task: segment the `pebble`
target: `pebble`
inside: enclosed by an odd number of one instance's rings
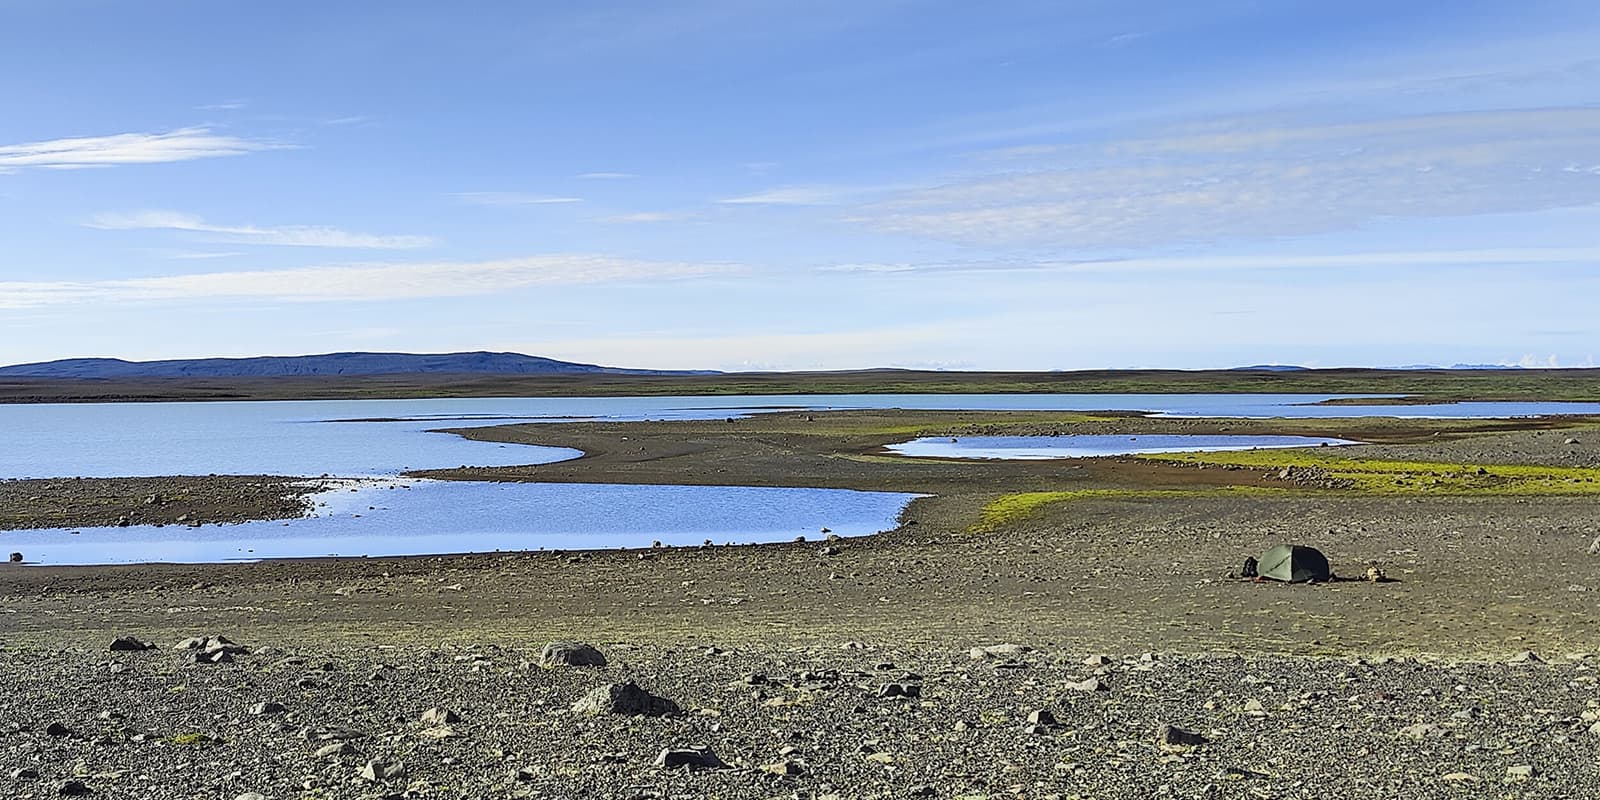
[[[422,723],[435,726],[456,724],[461,721],[460,715],[453,710],[441,707],[433,707],[424,712],[419,719]]]
[[[358,775],[365,780],[374,782],[387,780],[404,776],[406,771],[405,765],[401,762],[390,762],[379,760],[371,760],[364,765]]]

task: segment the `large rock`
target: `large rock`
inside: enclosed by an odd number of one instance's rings
[[[1200,734],[1172,725],[1163,725],[1157,730],[1156,741],[1161,750],[1171,752],[1182,752],[1206,744],[1208,740]]]
[[[695,748],[673,749],[668,748],[662,751],[657,757],[654,763],[656,767],[667,768],[675,768],[680,767],[692,769],[705,768],[722,768],[727,766],[710,748]]]
[[[676,703],[668,699],[654,696],[631,681],[598,687],[571,706],[574,712],[591,716],[608,715],[645,716],[660,716],[679,713],[680,709]]]
[[[155,645],[146,643],[137,638],[130,636],[123,636],[113,640],[108,649],[112,652],[139,652],[154,649]]]
[[[552,642],[545,645],[541,654],[540,665],[548,668],[564,666],[579,667],[604,667],[608,665],[605,656],[597,649],[589,644],[573,642]]]

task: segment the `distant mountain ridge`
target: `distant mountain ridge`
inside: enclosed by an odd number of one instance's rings
[[[360,376],[410,374],[559,375],[707,375],[717,371],[673,371],[618,368],[556,360],[516,353],[478,351],[440,354],[361,352],[341,352],[320,355],[185,359],[138,362],[109,358],[78,358],[0,367],[0,377],[29,377],[67,379],[197,378],[331,376]]]

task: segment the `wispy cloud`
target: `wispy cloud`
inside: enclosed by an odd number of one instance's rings
[[[227,101],[196,106],[195,109],[205,111],[226,111],[241,110],[247,107],[247,103],[240,101]]]
[[[68,138],[0,146],[0,170],[23,168],[69,169],[123,165],[179,162],[207,158],[241,155],[254,152],[289,148],[293,145],[250,140],[212,133],[208,128],[183,128],[167,133],[131,133],[94,137]]]
[[[686,215],[670,212],[635,212],[608,216],[601,218],[601,222],[614,223],[655,223],[675,221],[684,219]]]
[[[751,194],[722,199],[717,201],[723,204],[746,205],[770,205],[815,206],[836,204],[859,191],[843,187],[820,185],[779,187]]]
[[[1013,171],[917,191],[864,207],[853,219],[879,230],[992,246],[1064,245],[1093,248],[1142,246],[1319,233],[1354,228],[1385,217],[1436,217],[1531,211],[1600,203],[1600,109],[1562,108],[1412,116],[1337,124],[1266,124],[1258,120],[1236,120],[1173,131],[1169,136],[1109,142],[1098,147],[1030,148],[1007,154],[1032,161],[1033,171]]]
[[[729,264],[639,261],[587,255],[551,255],[472,262],[384,263],[309,267],[277,270],[220,272],[97,281],[0,281],[0,308],[15,309],[71,304],[211,300],[256,300],[297,302],[372,301],[486,295],[524,288],[690,278],[738,271],[742,268]]]
[[[198,216],[170,211],[149,210],[130,213],[111,213],[98,215],[84,225],[103,230],[170,230],[206,234],[213,241],[236,244],[333,248],[378,249],[412,249],[430,246],[436,241],[429,236],[406,235],[377,235],[351,232],[324,226],[289,226],[261,227],[250,225],[218,225],[208,223]]]
[[[488,192],[457,192],[449,194],[460,202],[473,205],[498,206],[565,204],[583,202],[581,197],[556,196],[523,192],[486,191]]]
[[[1600,262],[1600,246],[1594,247],[1533,247],[1356,252],[1331,254],[1215,255],[1089,259],[1081,260],[1017,259],[935,262],[844,263],[817,267],[817,271],[839,273],[1024,272],[1044,271],[1093,274],[1160,272],[1216,272],[1337,269],[1344,268],[1479,267],[1505,266],[1510,267],[1562,264],[1584,265]]]
[[[588,180],[611,180],[630,179],[638,177],[637,174],[625,172],[588,172],[577,175],[578,178]]]

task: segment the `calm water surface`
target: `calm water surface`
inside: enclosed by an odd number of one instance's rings
[[[1063,435],[1059,436],[1009,436],[927,437],[889,446],[888,450],[907,456],[1010,460],[1036,460],[1176,452],[1206,452],[1357,444],[1353,441],[1331,438],[1291,436],[1224,435]]]
[[[880,395],[563,398],[485,398],[394,400],[0,405],[0,479],[228,474],[355,477],[394,476],[408,470],[463,466],[504,466],[553,462],[581,455],[570,449],[476,442],[431,430],[436,428],[580,420],[716,419],[787,409],[839,409],[1137,411],[1160,416],[1325,418],[1371,416],[1468,418],[1560,414],[1600,414],[1597,403],[1470,403],[1428,406],[1315,406],[1335,395],[1229,394],[1031,394],[1023,395]],[[2,532],[0,539],[36,563],[83,564],[149,561],[213,562],[231,559],[329,555],[388,555],[516,549],[647,546],[654,540],[672,543],[777,541],[828,527],[839,533],[862,534],[893,528],[910,495],[835,490],[410,482],[411,489],[379,488],[323,494],[319,516],[303,520],[218,526]]]
[[[916,495],[819,489],[459,482],[391,479],[352,492],[342,488],[320,496],[316,517],[290,521],[260,521],[229,525],[64,529],[2,532],[0,542],[38,564],[105,564],[151,562],[211,563],[245,559],[335,556],[385,556],[550,549],[649,547],[655,540],[667,545],[687,545],[786,541],[802,535],[820,540],[823,527],[843,536],[866,535],[894,527],[897,514]]]

